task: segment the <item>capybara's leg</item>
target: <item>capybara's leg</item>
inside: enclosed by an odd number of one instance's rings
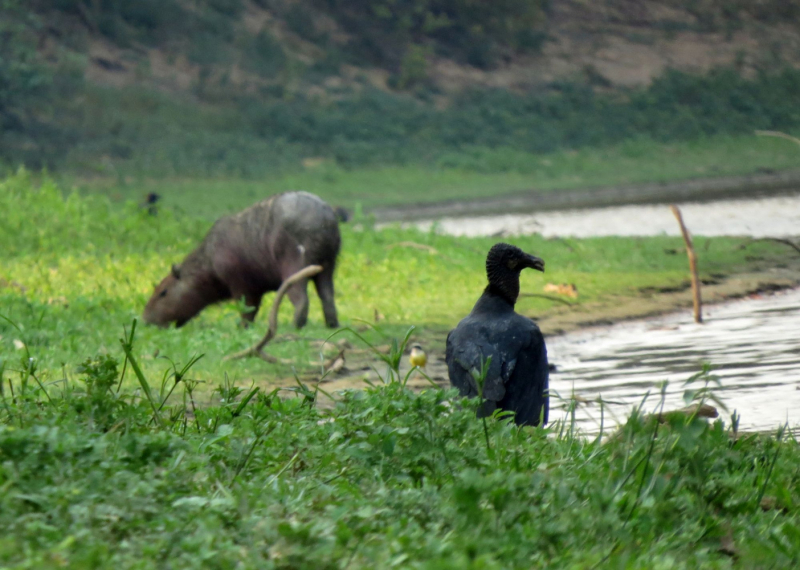
[[[336,328],[339,326],[336,308],[334,298],[334,293],[333,272],[326,269],[314,278],[315,287],[322,304],[326,325],[331,328]]]
[[[231,297],[236,301],[240,301],[244,298],[244,303],[247,307],[242,313],[242,321],[239,323],[242,327],[247,328],[252,324],[256,317],[256,313],[258,313],[258,309],[261,305],[261,295],[248,294],[237,291],[238,292],[231,292]]]
[[[247,309],[241,313],[241,327],[248,328],[253,323],[261,304],[261,295],[244,295],[244,299]],[[242,295],[237,298],[241,299]]]
[[[287,294],[295,308],[294,321],[296,328],[302,328],[307,322],[309,306],[309,301],[307,293],[307,280],[303,280],[298,282],[287,290]]]

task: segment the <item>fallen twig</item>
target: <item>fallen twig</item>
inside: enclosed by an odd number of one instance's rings
[[[297,282],[308,278],[321,272],[324,268],[319,265],[311,265],[293,274],[283,282],[277,292],[269,315],[267,332],[259,342],[247,349],[227,356],[222,360],[225,361],[256,356],[268,362],[273,363],[279,362],[278,359],[263,352],[263,347],[272,340],[276,333],[277,327],[278,310],[283,297],[288,289]]]
[[[324,372],[327,373],[339,374],[345,367],[346,360],[344,355],[346,350],[342,349],[337,355],[330,359],[324,365]]]
[[[786,139],[800,145],[800,140],[796,137],[787,134],[779,131],[757,130],[756,129],[755,134],[759,136],[767,136]]]
[[[796,244],[788,239],[777,238],[771,237],[766,237],[762,238],[758,238],[750,240],[745,246],[745,247],[755,242],[760,241],[772,241],[786,245],[791,247],[800,253],[800,245]]]

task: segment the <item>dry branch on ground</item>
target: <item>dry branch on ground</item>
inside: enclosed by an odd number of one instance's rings
[[[289,288],[298,282],[313,276],[321,272],[324,268],[319,265],[311,265],[293,274],[283,282],[277,292],[269,315],[267,332],[261,340],[249,348],[239,352],[226,356],[223,360],[225,361],[256,356],[268,362],[274,363],[278,362],[276,358],[265,353],[263,349],[274,337],[277,331],[277,321],[279,308],[283,297]]]

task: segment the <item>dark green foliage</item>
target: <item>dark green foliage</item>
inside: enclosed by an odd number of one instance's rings
[[[542,153],[586,147],[602,147],[637,138],[666,142],[692,140],[714,135],[748,134],[757,129],[793,130],[800,126],[800,71],[788,70],[747,80],[728,68],[702,76],[670,71],[646,89],[631,91],[624,96],[596,94],[590,87],[567,83],[553,86],[556,92],[521,96],[504,91],[472,91],[458,97],[443,111],[419,99],[372,90],[326,102],[300,96],[276,100],[284,91],[276,85],[273,96],[237,99],[234,107],[207,109],[157,93],[139,90],[89,89],[82,107],[57,112],[55,125],[70,137],[43,137],[34,159],[7,146],[1,152],[8,163],[27,158],[35,165],[43,162],[54,168],[77,170],[96,163],[98,155],[112,158],[115,168],[147,175],[215,175],[255,177],[295,167],[304,156],[331,157],[344,167],[416,163],[455,166],[483,171],[508,169],[482,158],[488,149],[514,148],[516,152]],[[266,31],[253,43],[251,63],[274,75],[284,70],[285,54]],[[418,68],[399,76],[407,86],[418,84],[422,77]],[[419,65],[424,59],[416,58],[408,65]]]
[[[686,0],[662,0],[663,3],[681,10],[685,10],[695,18],[697,26],[700,30],[713,32],[740,27],[746,18],[753,18],[759,21],[771,24],[782,23],[796,23],[800,14],[800,0],[704,0],[687,2]]]
[[[326,9],[354,38],[349,47],[352,52],[376,64],[398,64],[411,43],[431,42],[439,52],[482,68],[493,67],[504,52],[538,50],[541,43],[543,21],[542,3],[538,0],[502,0],[490,2],[478,2],[467,0],[412,0],[399,2],[394,0],[317,0],[316,4]]]
[[[244,10],[244,0],[203,0],[199,3],[201,9],[208,8],[219,14],[234,18],[241,16]]]
[[[430,50],[425,47],[417,45],[409,45],[401,62],[399,71],[394,77],[390,79],[390,86],[400,89],[407,89],[413,87],[418,86],[427,82],[427,60]]]
[[[178,0],[137,0],[133,2],[122,0],[38,0],[35,5],[42,11],[53,9],[77,17],[92,30],[100,33],[111,40],[126,45],[133,41],[144,41],[148,43],[159,43],[168,39],[170,35],[175,33],[186,20],[189,13]]]
[[[283,18],[289,30],[301,37],[312,42],[324,44],[327,38],[326,35],[318,32],[317,27],[314,21],[314,9],[310,6],[303,2],[291,2],[285,9],[279,12]]]
[[[242,0],[199,0],[188,3],[177,0],[39,0],[35,4],[41,17],[47,20],[50,10],[70,16],[80,22],[89,34],[99,34],[122,47],[130,47],[137,43],[171,49],[185,49],[192,61],[203,65],[228,63],[234,36],[234,27],[241,17],[244,6]]]
[[[243,60],[243,64],[246,69],[253,71],[266,78],[274,78],[284,67],[287,61],[287,57],[280,43],[276,40],[268,29],[264,29],[251,39],[248,47],[245,52],[247,54]]]
[[[51,92],[53,73],[36,55],[37,40],[36,29],[38,21],[26,12],[23,2],[16,0],[1,0],[0,5],[0,164],[5,160],[21,160],[39,166],[35,153],[27,152],[48,129],[37,115],[43,102]]]
[[[504,91],[476,91],[457,98],[447,110],[440,111],[413,99],[373,92],[322,106],[300,99],[263,105],[246,105],[243,110],[256,134],[267,139],[277,138],[309,148],[311,152],[333,156],[344,165],[399,163],[424,160],[448,150],[467,150],[471,147],[493,148],[506,146],[532,152],[550,152],[558,149],[608,145],[634,137],[646,137],[661,141],[687,140],[717,134],[749,133],[756,129],[790,129],[800,127],[800,73],[791,70],[746,81],[732,70],[722,69],[704,77],[670,71],[647,89],[630,92],[626,98],[595,94],[590,88],[572,84],[559,85],[557,94],[520,96]]]

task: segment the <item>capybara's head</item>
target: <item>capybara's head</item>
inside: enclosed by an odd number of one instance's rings
[[[188,276],[182,276],[180,267],[173,264],[171,273],[158,284],[143,313],[143,318],[145,322],[167,328],[173,322],[179,327],[198,314],[210,302],[205,297],[201,288],[197,286],[196,280]]]

